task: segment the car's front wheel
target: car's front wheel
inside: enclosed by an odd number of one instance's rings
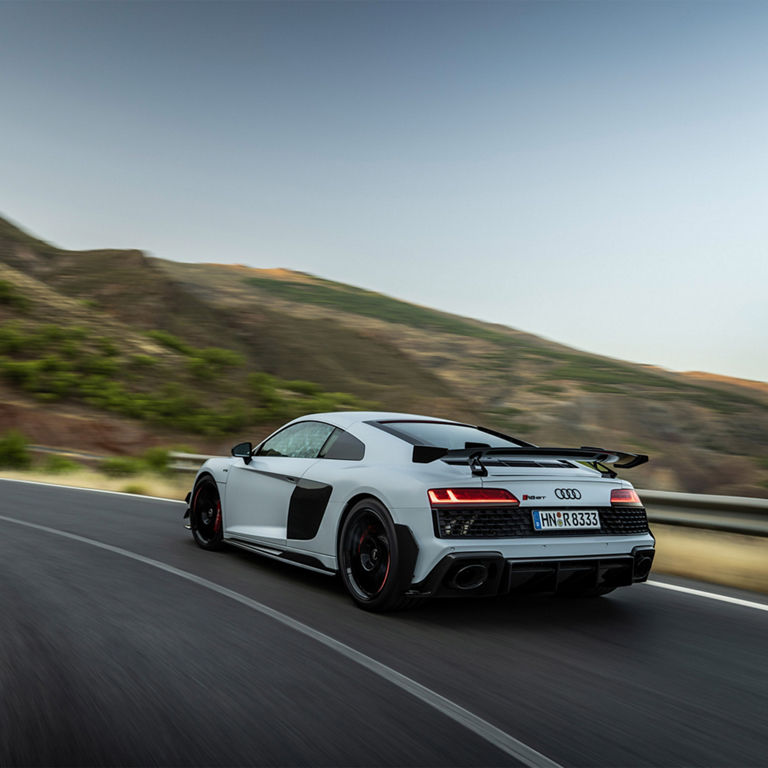
[[[211,477],[205,476],[197,484],[193,492],[190,513],[190,524],[194,540],[202,549],[213,550],[220,549],[223,544],[223,531],[221,503],[216,483]]]
[[[394,524],[386,508],[374,498],[362,500],[355,505],[344,520],[339,537],[338,554],[339,568],[342,582],[355,603],[363,609],[380,612],[406,609],[422,600],[405,596],[404,591],[408,588],[411,574],[406,574]]]

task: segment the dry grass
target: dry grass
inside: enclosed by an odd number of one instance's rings
[[[57,474],[40,471],[0,470],[0,477],[69,486],[107,490],[179,500],[183,500],[186,494],[190,490],[193,476],[187,473],[165,476],[149,473],[143,473],[126,477],[111,477],[93,470],[85,469]]]
[[[744,589],[768,593],[768,538],[694,529],[676,526],[653,524],[652,529],[657,539],[657,552],[653,570],[657,573],[663,573],[703,580]]]

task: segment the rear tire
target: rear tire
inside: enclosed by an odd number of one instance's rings
[[[394,523],[383,504],[372,498],[367,498],[357,503],[344,520],[339,537],[338,546],[339,571],[343,585],[358,607],[373,612],[395,611],[410,608],[422,602],[422,598],[405,596],[404,592],[410,585],[410,573],[404,575]]]
[[[202,548],[208,550],[217,550],[223,547],[223,524],[220,498],[216,482],[209,476],[204,476],[196,485],[193,491],[190,512],[190,524],[194,541]]]

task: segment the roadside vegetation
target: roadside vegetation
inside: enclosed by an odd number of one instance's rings
[[[170,448],[162,447],[153,447],[136,456],[117,456],[86,462],[71,455],[31,450],[25,436],[17,430],[10,430],[0,434],[0,477],[35,481],[179,499],[183,498],[191,481],[191,474],[175,472],[171,467]]]
[[[172,334],[159,330],[147,332],[147,336],[167,352],[157,355],[130,353],[121,346],[118,340],[81,326],[40,325],[14,320],[0,324],[0,377],[8,384],[45,403],[80,402],[96,408],[191,433],[218,435],[240,430],[246,426],[291,419],[309,412],[365,408],[368,404],[347,393],[325,391],[314,382],[283,379],[249,367],[243,354],[235,350],[216,347],[195,348]]]
[[[27,441],[23,434],[16,430],[9,430],[0,436],[0,468],[27,469],[31,464],[31,456],[27,446]]]

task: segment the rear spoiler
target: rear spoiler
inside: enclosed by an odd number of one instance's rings
[[[470,466],[474,475],[487,476],[487,471],[482,462],[485,457],[538,458],[548,458],[560,460],[572,460],[589,463],[604,474],[615,477],[616,473],[604,465],[611,464],[617,468],[626,469],[641,465],[649,460],[647,455],[630,453],[594,447],[583,446],[579,448],[536,447],[484,448],[473,448],[454,450],[430,446],[417,446],[413,448],[413,463],[430,463],[439,459],[452,460],[463,463],[464,459]]]

